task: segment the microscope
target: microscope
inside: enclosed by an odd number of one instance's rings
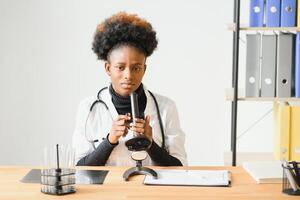
[[[155,178],[157,178],[157,174],[154,170],[147,167],[143,167],[142,165],[142,161],[146,159],[148,155],[147,152],[151,145],[151,141],[144,136],[139,134],[140,133],[134,133],[134,137],[126,141],[125,144],[127,147],[130,152],[131,150],[131,158],[136,161],[136,166],[129,169],[125,171],[123,175],[123,180],[128,181],[131,176],[136,175],[151,175]],[[132,117],[133,121],[133,123],[135,118],[141,118],[141,116],[139,112],[138,103],[138,95],[134,92],[130,95],[131,103]]]

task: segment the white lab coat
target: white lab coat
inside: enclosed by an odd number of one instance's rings
[[[73,137],[73,146],[75,149],[75,161],[76,163],[82,158],[94,151],[94,149],[90,141],[96,140],[100,141],[95,143],[96,149],[102,140],[102,139],[106,137],[110,130],[112,125],[112,119],[115,119],[118,115],[115,106],[113,105],[111,96],[108,89],[106,89],[101,92],[101,99],[107,104],[109,111],[106,108],[102,103],[97,103],[94,107],[87,120],[90,108],[92,104],[98,97],[93,97],[87,98],[80,103],[77,115],[76,125]],[[161,116],[165,133],[165,145],[170,154],[180,160],[183,165],[187,165],[187,158],[184,145],[185,141],[185,135],[180,126],[177,109],[175,103],[168,98],[157,94],[154,94],[159,106]],[[119,143],[112,151],[106,163],[107,166],[135,166],[136,162],[131,159],[131,153],[125,145],[125,141],[132,138],[132,133],[129,131],[126,137],[122,137],[119,139]],[[152,128],[153,135],[153,139],[160,147],[162,144],[162,140],[160,127],[155,103],[152,97],[144,85],[145,92],[147,99],[147,104],[145,110],[145,116],[150,114],[150,124]],[[156,165],[149,156],[143,161],[143,165]],[[86,126],[86,133],[85,130],[85,124]]]

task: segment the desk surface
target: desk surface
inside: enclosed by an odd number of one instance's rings
[[[78,200],[76,199],[90,200],[95,199],[112,200],[116,199],[120,200],[124,199],[143,200],[160,200],[173,199],[171,200],[187,199],[196,200],[203,199],[207,200],[216,199],[240,200],[245,199],[265,200],[270,199],[274,200],[283,199],[300,199],[300,197],[286,195],[281,192],[281,184],[258,184],[240,167],[184,167],[184,169],[226,169],[230,170],[232,173],[232,187],[204,187],[172,186],[151,186],[143,185],[144,176],[140,175],[131,178],[129,182],[123,181],[122,176],[127,167],[95,167],[91,169],[101,169],[110,170],[103,185],[76,185],[77,192],[73,194],[62,196],[57,196],[47,195],[40,192],[41,184],[35,184],[21,183],[20,180],[31,168],[27,167],[4,167],[4,166],[0,168],[0,200],[13,200],[20,199],[24,200],[61,199],[59,200],[67,199]],[[152,167],[158,169],[165,169],[161,167]],[[178,167],[175,169],[183,169]]]

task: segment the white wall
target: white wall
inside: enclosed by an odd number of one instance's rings
[[[97,24],[119,10],[137,14],[150,21],[157,32],[159,40],[158,48],[148,60],[148,67],[144,82],[150,90],[166,95],[176,101],[179,110],[182,126],[187,136],[186,147],[190,165],[223,165],[223,152],[230,150],[230,102],[225,102],[224,89],[231,86],[232,34],[227,28],[227,24],[232,22],[233,1],[216,0],[212,1],[176,1],[172,0],[158,1],[144,1],[125,0],[121,1],[87,0],[29,0],[25,1],[9,0],[0,0],[0,142],[0,165],[36,165],[42,163],[42,150],[45,145],[49,144],[70,142],[75,122],[75,116],[80,100],[95,93],[107,83],[108,79],[104,72],[103,63],[97,60],[91,49],[92,38]],[[272,151],[271,117],[269,115],[265,120],[238,140],[238,151]],[[243,102],[239,104],[239,132],[243,131],[254,121],[273,105],[269,103],[260,104]],[[244,71],[240,69],[241,77],[240,83],[242,88]]]

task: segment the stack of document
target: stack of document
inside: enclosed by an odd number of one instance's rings
[[[158,174],[158,178],[156,179],[151,176],[147,175],[144,180],[144,184],[151,185],[172,185],[195,186],[230,186],[230,172],[227,170],[156,170],[157,174]]]
[[[272,161],[260,162],[256,161],[258,162],[244,162],[243,164],[243,168],[255,179],[257,183],[282,183],[282,176],[283,170],[281,166],[281,162],[279,161]]]

